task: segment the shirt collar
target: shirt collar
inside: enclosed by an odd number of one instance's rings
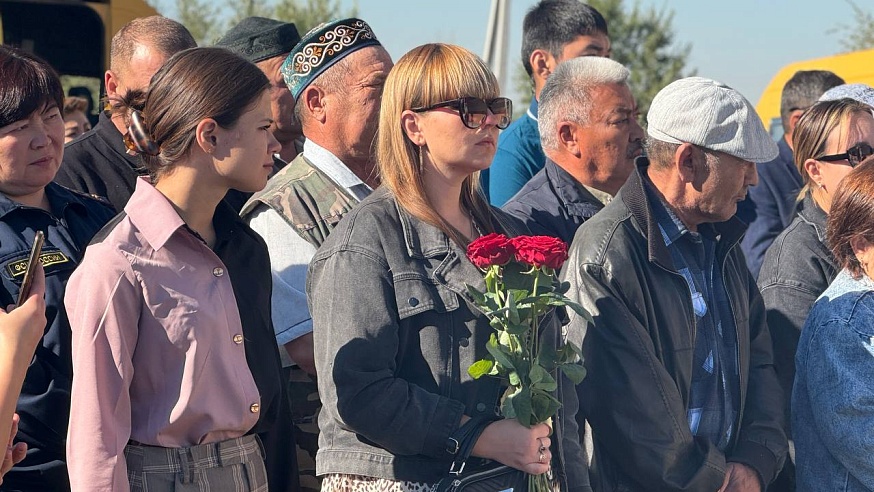
[[[538,121],[538,110],[539,104],[536,98],[532,96],[532,100],[526,113],[529,118],[536,122]]]
[[[600,202],[604,205],[606,205],[612,201],[613,195],[604,191],[597,189],[581,183],[584,188],[590,193]]]
[[[354,196],[358,196],[352,188],[363,185],[368,192],[373,190],[367,185],[356,175],[338,158],[331,152],[315,143],[311,139],[306,139],[303,146],[303,154],[305,158],[333,181]]]
[[[158,250],[162,248],[173,234],[186,224],[176,211],[170,201],[149,182],[148,178],[139,177],[136,182],[135,190],[124,209],[133,224],[143,235],[153,249]]]

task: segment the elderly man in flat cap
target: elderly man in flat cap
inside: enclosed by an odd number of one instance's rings
[[[341,218],[378,185],[371,148],[373,143],[384,81],[393,64],[387,52],[380,44],[369,26],[360,19],[350,18],[322,24],[309,32],[288,56],[281,69],[295,102],[295,114],[302,127],[305,140],[302,153],[271,179],[264,190],[254,195],[243,209],[242,215],[267,243],[273,270],[273,320],[278,343],[284,346],[295,366],[292,370],[290,392],[294,401],[298,443],[311,457],[299,453],[302,489],[319,490],[319,484],[315,477],[314,460],[317,443],[317,423],[315,416],[319,406],[316,385],[310,377],[314,375],[312,324],[305,293],[306,268],[314,253]]]
[[[570,293],[594,316],[591,324],[574,317],[569,328],[573,336],[584,334],[583,353],[589,374],[580,386],[581,407],[592,428],[598,490],[761,491],[771,482],[783,463],[788,447],[782,424],[782,392],[773,367],[771,342],[762,299],[738,245],[745,226],[735,215],[737,203],[757,181],[756,163],[770,161],[779,153],[749,102],[733,89],[710,79],[694,77],[674,81],[655,96],[648,114],[647,158],[638,158],[635,171],[614,199],[577,231],[563,275],[571,284]]]

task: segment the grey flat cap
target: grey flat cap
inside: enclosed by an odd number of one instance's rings
[[[768,134],[753,107],[739,92],[717,81],[700,77],[688,77],[671,83],[659,92],[652,101],[647,117],[649,137],[669,143],[690,143],[715,151],[724,152],[744,160],[758,163],[771,161],[778,156],[778,147]]]

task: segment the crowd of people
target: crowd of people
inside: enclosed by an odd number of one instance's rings
[[[113,35],[105,81],[105,107],[91,129],[85,99],[65,98],[59,77],[47,63],[20,48],[0,46],[0,302],[0,432],[10,436],[0,470],[0,491],[165,491],[408,492],[429,490],[457,470],[458,457],[545,476],[556,491],[874,491],[873,439],[864,431],[874,420],[874,265],[874,90],[823,71],[798,72],[785,86],[780,110],[785,134],[775,143],[747,99],[722,82],[702,77],[681,78],[660,89],[641,122],[626,67],[610,58],[609,19],[579,0],[541,0],[524,17],[522,60],[534,87],[531,105],[518,120],[487,64],[463,47],[440,43],[423,44],[393,61],[370,26],[359,18],[328,20],[301,36],[294,24],[260,17],[245,18],[210,47],[199,47],[183,25],[158,15],[134,20]],[[500,415],[502,380],[471,375],[467,367],[489,355],[494,331],[470,292],[484,285],[483,273],[465,256],[468,243],[488,234],[557,236],[570,246],[560,279],[590,316],[559,308],[543,319],[543,343],[577,344],[587,375],[578,386],[556,373],[553,394],[562,405],[551,422],[528,426]],[[15,307],[27,269],[36,279],[20,307]],[[46,235],[38,260],[28,259],[37,230]]]

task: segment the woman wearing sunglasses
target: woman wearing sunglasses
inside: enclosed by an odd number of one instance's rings
[[[796,165],[803,179],[804,186],[799,195],[799,209],[795,218],[784,232],[779,235],[766,253],[758,280],[767,310],[768,323],[773,341],[776,369],[786,397],[786,416],[789,423],[789,400],[795,374],[795,355],[801,329],[814,302],[834,278],[838,270],[833,257],[825,242],[826,222],[838,184],[854,167],[871,154],[874,143],[874,118],[869,107],[848,98],[835,101],[819,102],[805,112],[797,124],[793,137],[794,157]]]
[[[447,476],[457,450],[461,425],[472,417],[496,418],[501,381],[488,377],[472,380],[466,368],[486,355],[485,344],[493,330],[468,293],[465,285],[482,286],[482,274],[466,257],[466,244],[481,235],[499,231],[512,236],[526,232],[522,223],[489,206],[478,190],[478,173],[491,164],[499,131],[510,123],[512,103],[498,96],[497,80],[481,60],[462,47],[429,43],[413,50],[400,59],[387,78],[383,92],[377,139],[377,162],[383,186],[366,199],[340,223],[310,263],[307,293],[312,308],[319,387],[324,406],[319,419],[321,434],[316,473],[325,476],[322,491],[421,490]],[[472,455],[491,459],[532,474],[546,473],[551,466],[571,489],[589,481],[572,417],[566,435],[557,427],[554,435],[544,423],[527,429],[514,420],[495,420],[475,442]],[[564,393],[567,411],[577,408],[573,389]]]
[[[92,242],[65,295],[73,336],[73,406],[67,443],[71,484],[74,491],[180,490],[267,491],[263,450],[256,433],[274,432],[286,401],[280,372],[279,357],[270,320],[270,269],[265,244],[222,199],[230,188],[252,193],[264,187],[272,168],[272,155],[281,148],[269,130],[272,123],[268,80],[256,66],[220,48],[195,48],[175,54],[154,76],[147,94],[129,94],[123,104],[131,124],[125,142],[140,154],[152,178],[140,178],[125,209]]]

